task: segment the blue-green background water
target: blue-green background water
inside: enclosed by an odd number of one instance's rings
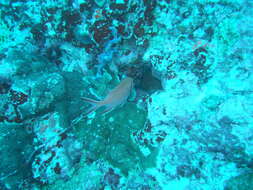
[[[136,190],[253,190],[253,96],[252,92],[253,76],[252,46],[253,42],[253,1],[246,0],[93,0],[0,0],[0,166],[0,190],[7,190]],[[103,107],[87,114],[90,110],[103,103]],[[102,112],[108,108],[107,114]]]

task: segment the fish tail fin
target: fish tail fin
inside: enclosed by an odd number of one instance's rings
[[[105,108],[101,114],[105,114],[113,110],[113,107],[107,107],[106,110]]]
[[[99,101],[92,99],[84,97],[80,98],[84,101],[93,105],[99,105],[100,101]]]
[[[86,112],[82,115],[86,116],[93,112],[99,108],[99,106],[95,106],[97,105],[93,106],[86,110]]]
[[[72,121],[71,124],[72,126],[76,124],[80,121],[85,118],[91,113],[95,111],[98,107],[97,106],[93,106],[91,107],[88,109],[87,109],[85,113],[83,113]]]
[[[100,101],[99,101],[92,99],[84,97],[81,98],[81,99],[86,102],[92,105],[89,109],[88,108],[84,114],[84,116],[86,116],[98,109],[98,108],[102,106],[102,102]]]

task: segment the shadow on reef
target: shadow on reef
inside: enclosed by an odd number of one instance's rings
[[[0,126],[0,134],[6,134],[1,136],[0,137],[0,141],[1,145],[0,150],[0,155],[1,159],[0,166],[0,190],[11,189],[18,189],[18,187],[21,183],[25,183],[32,180],[32,176],[31,167],[30,156],[33,150],[32,143],[33,139],[32,136],[25,131],[22,125],[13,125],[9,126]],[[10,184],[7,187],[6,184]]]

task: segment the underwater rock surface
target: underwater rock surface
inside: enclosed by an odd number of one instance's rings
[[[43,0],[9,1],[0,1],[0,185],[0,190],[103,190],[249,190],[253,189],[253,92],[252,88],[253,80],[252,46],[253,42],[253,2],[249,0],[195,0],[191,1],[181,0],[176,1],[162,0]],[[132,77],[133,85],[130,92],[120,82],[126,77]],[[90,104],[82,100],[82,96],[90,99]],[[106,109],[96,109],[96,105],[101,105]],[[112,107],[111,112],[102,112]],[[121,106],[115,106],[119,101]]]

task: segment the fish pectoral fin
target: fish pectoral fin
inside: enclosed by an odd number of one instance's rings
[[[136,93],[138,92],[132,89],[127,99],[128,102],[135,102],[136,99],[138,94]]]

